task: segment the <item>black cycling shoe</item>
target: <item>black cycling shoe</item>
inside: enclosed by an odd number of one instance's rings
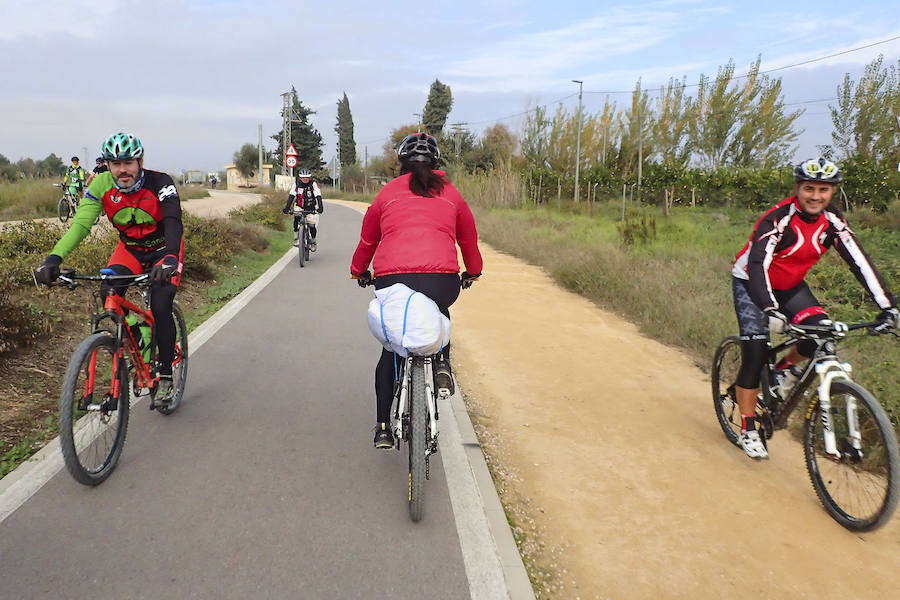
[[[388,423],[378,423],[375,428],[374,447],[378,449],[390,449],[394,447],[394,437],[391,431]]]
[[[446,360],[440,358],[435,361],[434,370],[434,383],[439,392],[443,389],[446,389],[451,397],[455,392],[455,387],[449,364]]]

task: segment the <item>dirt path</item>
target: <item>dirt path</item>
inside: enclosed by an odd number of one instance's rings
[[[544,558],[566,572],[563,591],[552,598],[897,598],[900,576],[900,519],[873,534],[855,535],[836,524],[820,506],[805,471],[802,448],[782,433],[773,439],[770,462],[754,463],[726,441],[715,419],[707,378],[685,355],[642,336],[634,326],[555,285],[542,270],[483,246],[486,275],[453,306],[453,361],[464,390],[472,396],[470,407],[498,440],[500,468],[514,474],[517,495],[531,500],[524,509],[546,535],[546,547],[562,547],[562,553]]]

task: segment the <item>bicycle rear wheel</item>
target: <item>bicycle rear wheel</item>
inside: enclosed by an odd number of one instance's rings
[[[729,336],[722,341],[716,351],[714,357],[711,376],[713,401],[717,419],[726,437],[733,444],[737,446],[741,428],[741,416],[737,401],[735,388],[737,376],[742,362],[742,348],[738,336]]]
[[[123,449],[129,417],[129,392],[128,369],[126,361],[117,357],[116,339],[106,333],[96,333],[85,339],[74,352],[67,369],[60,398],[60,444],[66,467],[77,481],[85,485],[97,485],[105,480],[114,469]]]
[[[410,402],[410,433],[408,442],[409,458],[409,482],[408,505],[410,517],[415,523],[422,518],[424,489],[426,470],[426,430],[427,422],[426,415],[425,378],[424,365],[421,358],[414,358],[412,364]]]
[[[898,481],[900,477],[900,458],[897,441],[890,421],[882,407],[869,392],[854,382],[846,381],[835,381],[831,384],[830,395],[831,408],[828,415],[835,435],[838,455],[827,454],[824,443],[823,416],[818,395],[813,398],[805,421],[804,451],[811,482],[826,511],[843,526],[853,531],[870,531],[884,525],[894,513],[898,500]],[[855,428],[859,433],[859,439],[855,441],[851,433]]]
[[[68,220],[70,215],[69,208],[69,204],[67,199],[64,195],[58,202],[58,217],[60,222],[64,223]]]
[[[168,416],[177,410],[183,398],[186,381],[188,362],[188,334],[182,310],[178,304],[173,303],[173,317],[176,325],[175,356],[173,363],[173,372],[174,394],[170,404],[157,404],[157,411]]]

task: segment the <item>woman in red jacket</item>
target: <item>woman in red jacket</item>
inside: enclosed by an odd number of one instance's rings
[[[459,192],[445,177],[443,171],[434,170],[440,155],[436,140],[425,132],[408,135],[401,143],[398,152],[402,174],[387,184],[379,193],[363,218],[361,237],[350,267],[351,275],[364,287],[374,278],[368,268],[371,261],[377,290],[401,283],[431,298],[449,319],[449,307],[457,299],[461,287],[468,287],[482,272],[482,259],[477,243],[477,232],[471,211]],[[395,442],[389,426],[394,383],[396,354],[384,349],[375,371],[377,408],[377,423],[374,444],[376,448],[390,449]],[[435,386],[453,391],[453,381],[450,373],[448,344],[438,361],[435,370]],[[460,277],[456,243],[460,247],[466,270]]]

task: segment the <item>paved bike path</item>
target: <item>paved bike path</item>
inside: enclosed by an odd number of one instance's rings
[[[329,207],[320,226],[322,244],[305,269],[293,262],[204,346],[192,354],[184,405],[170,418],[148,411],[146,401],[134,406],[125,448],[117,470],[98,488],[79,486],[64,469],[0,525],[0,598],[249,598],[358,598],[387,594],[402,598],[469,598],[469,589],[441,460],[432,460],[423,521],[413,524],[406,509],[406,465],[403,453],[374,451],[371,440],[374,421],[373,373],[380,347],[367,331],[364,312],[371,295],[349,281],[346,268],[358,237],[360,214],[341,207]]]

